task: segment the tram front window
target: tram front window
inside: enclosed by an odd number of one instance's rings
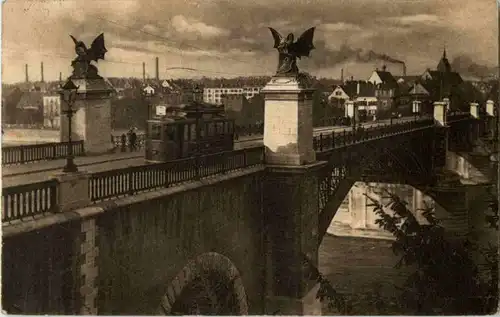
[[[161,140],[161,126],[160,124],[152,123],[149,126],[149,138],[152,140]]]

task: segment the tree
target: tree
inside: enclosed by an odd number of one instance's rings
[[[380,227],[392,234],[396,239],[392,245],[393,252],[401,257],[397,267],[404,265],[417,267],[402,287],[402,303],[414,314],[486,314],[491,313],[495,310],[498,297],[497,279],[498,275],[498,261],[492,258],[489,251],[492,277],[496,281],[493,288],[491,283],[486,285],[480,281],[477,267],[469,255],[470,244],[452,243],[445,238],[445,229],[440,226],[432,208],[425,208],[422,214],[428,223],[424,224],[419,223],[414,215],[408,208],[406,203],[397,196],[386,191],[386,198],[390,198],[390,203],[386,205],[367,195],[376,214],[380,217],[376,222]],[[391,214],[385,210],[390,208]]]

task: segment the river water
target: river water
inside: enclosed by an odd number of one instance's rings
[[[327,234],[324,238],[319,250],[319,269],[332,284],[337,291],[346,294],[353,303],[353,314],[360,315],[375,314],[403,315],[408,313],[396,305],[396,298],[399,294],[398,286],[402,285],[413,269],[404,267],[398,269],[394,268],[399,258],[392,253],[391,246],[391,241],[378,239],[347,237],[337,237]],[[471,186],[469,196],[470,209],[469,214],[469,226],[471,230],[469,238],[474,244],[482,248],[488,247],[489,244],[497,247],[497,231],[487,227],[484,218],[484,214],[488,207],[490,189],[485,186]],[[382,312],[378,311],[374,302],[370,297],[377,289],[390,309]],[[489,277],[489,270],[481,264],[485,263],[482,256],[477,252],[471,254],[476,261],[483,277]],[[339,314],[324,307],[323,314]]]

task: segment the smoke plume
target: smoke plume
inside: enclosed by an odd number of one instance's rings
[[[494,76],[496,71],[494,67],[490,67],[483,65],[481,65],[473,61],[471,57],[465,55],[461,55],[454,58],[451,63],[451,66],[453,70],[463,75],[472,76],[478,78],[478,79],[491,77]]]
[[[354,48],[346,44],[341,45],[337,51],[327,47],[326,46],[324,41],[317,41],[315,44],[316,49],[312,55],[312,61],[317,68],[328,67],[333,67],[339,64],[350,61],[354,61],[366,63],[377,61],[383,61],[396,64],[406,64],[402,61],[384,54],[376,52],[372,50],[366,51],[359,48]]]

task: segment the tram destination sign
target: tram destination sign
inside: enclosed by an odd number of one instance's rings
[[[156,105],[156,116],[165,116],[166,114],[166,106],[162,105],[158,105],[157,107]]]

